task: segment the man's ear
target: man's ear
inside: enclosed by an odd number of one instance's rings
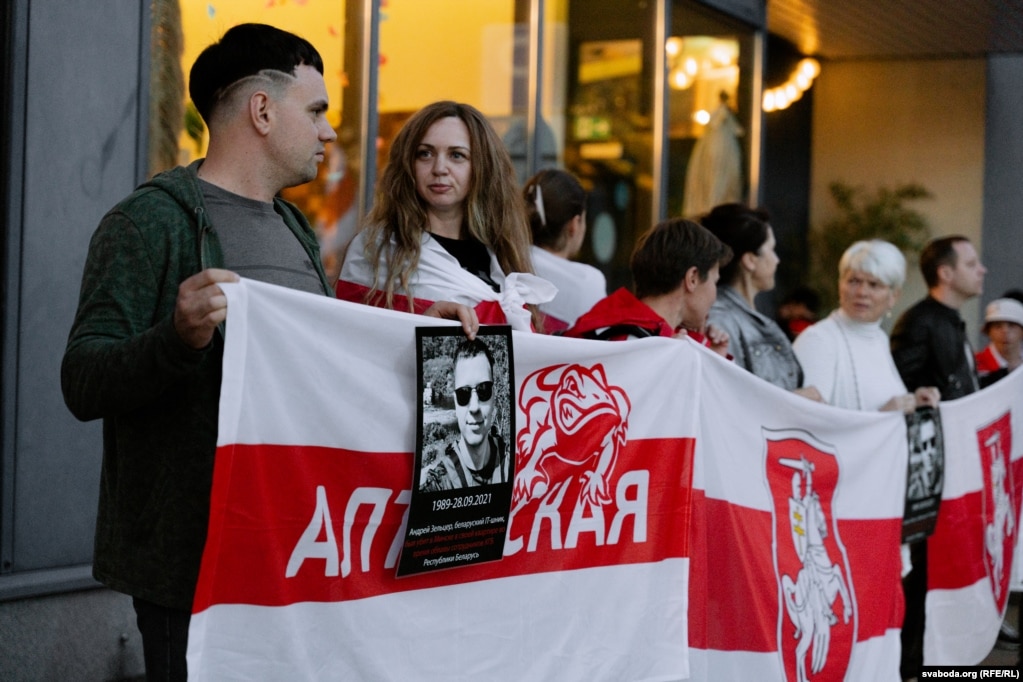
[[[250,119],[253,125],[258,132],[263,135],[268,134],[271,126],[272,114],[271,116],[272,101],[267,93],[261,90],[253,93],[249,100],[249,111]]]
[[[955,278],[955,265],[947,263],[940,264],[937,269],[938,280],[942,283],[949,283]]]
[[[695,266],[691,266],[686,272],[684,282],[685,289],[687,293],[693,293],[702,281],[700,277],[698,268]]]

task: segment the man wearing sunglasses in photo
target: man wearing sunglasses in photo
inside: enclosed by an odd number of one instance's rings
[[[461,341],[453,355],[453,378],[455,409],[460,437],[449,445],[441,455],[422,470],[419,489],[424,492],[431,492],[508,482],[508,453],[504,441],[493,427],[497,412],[495,403],[493,373],[494,359],[487,345],[479,339]]]

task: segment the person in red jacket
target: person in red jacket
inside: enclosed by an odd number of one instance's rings
[[[689,337],[723,355],[727,354],[728,339],[726,334],[707,324],[708,311],[716,298],[716,288],[720,267],[728,263],[732,256],[731,249],[701,225],[685,219],[670,219],[657,224],[640,238],[632,255],[630,265],[635,287],[635,294],[623,287],[600,301],[580,317],[564,335],[569,337],[617,340],[650,336]]]

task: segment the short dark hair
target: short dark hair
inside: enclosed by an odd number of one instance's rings
[[[955,243],[970,242],[967,237],[960,235],[952,235],[931,240],[922,250],[919,257],[920,269],[926,284],[928,288],[934,288],[939,282],[938,269],[945,264],[953,268],[957,265],[958,254],[955,248]]]
[[[567,239],[564,228],[574,217],[583,213],[586,207],[586,193],[577,178],[569,172],[558,169],[546,169],[540,171],[528,180],[524,188],[524,194],[532,235],[532,241],[535,245],[559,250],[564,247]],[[536,197],[539,190],[540,200]]]
[[[753,208],[737,203],[729,203],[716,206],[706,215],[700,219],[700,223],[731,249],[734,257],[727,265],[722,266],[720,275],[722,283],[731,284],[738,274],[741,266],[741,257],[746,253],[759,254],[759,250],[768,239],[769,229],[769,214],[765,209]]]
[[[479,356],[485,356],[493,372],[494,358],[487,344],[478,338],[470,339],[463,339],[454,350],[452,357],[453,361],[452,368],[452,372],[460,359],[469,359]]]
[[[632,255],[630,262],[637,298],[667,294],[675,290],[683,281],[690,268],[696,267],[701,281],[706,281],[709,272],[715,265],[724,266],[732,259],[732,250],[703,226],[686,219],[676,218],[660,222],[641,236]]]
[[[265,24],[248,23],[235,26],[228,30],[219,41],[206,47],[193,64],[189,78],[189,93],[193,103],[204,120],[209,124],[211,115],[227,88],[245,78],[269,70],[295,75],[295,69],[301,65],[311,66],[322,74],[324,69],[321,56],[311,43],[296,35]]]

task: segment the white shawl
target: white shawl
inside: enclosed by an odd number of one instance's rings
[[[490,277],[501,287],[501,293],[496,292],[479,278],[462,268],[455,257],[448,253],[429,233],[423,231],[419,264],[410,281],[411,292],[396,290],[396,294],[432,301],[451,301],[474,307],[484,301],[497,301],[513,330],[531,331],[531,315],[524,305],[547,303],[557,294],[557,288],[548,281],[529,273],[515,273],[505,276],[493,252],[488,248],[490,259]],[[340,275],[341,280],[372,288],[373,284],[373,265],[365,257],[365,232],[359,232],[350,245]],[[377,286],[382,289],[386,275],[386,253],[382,252],[380,258],[381,266]]]

